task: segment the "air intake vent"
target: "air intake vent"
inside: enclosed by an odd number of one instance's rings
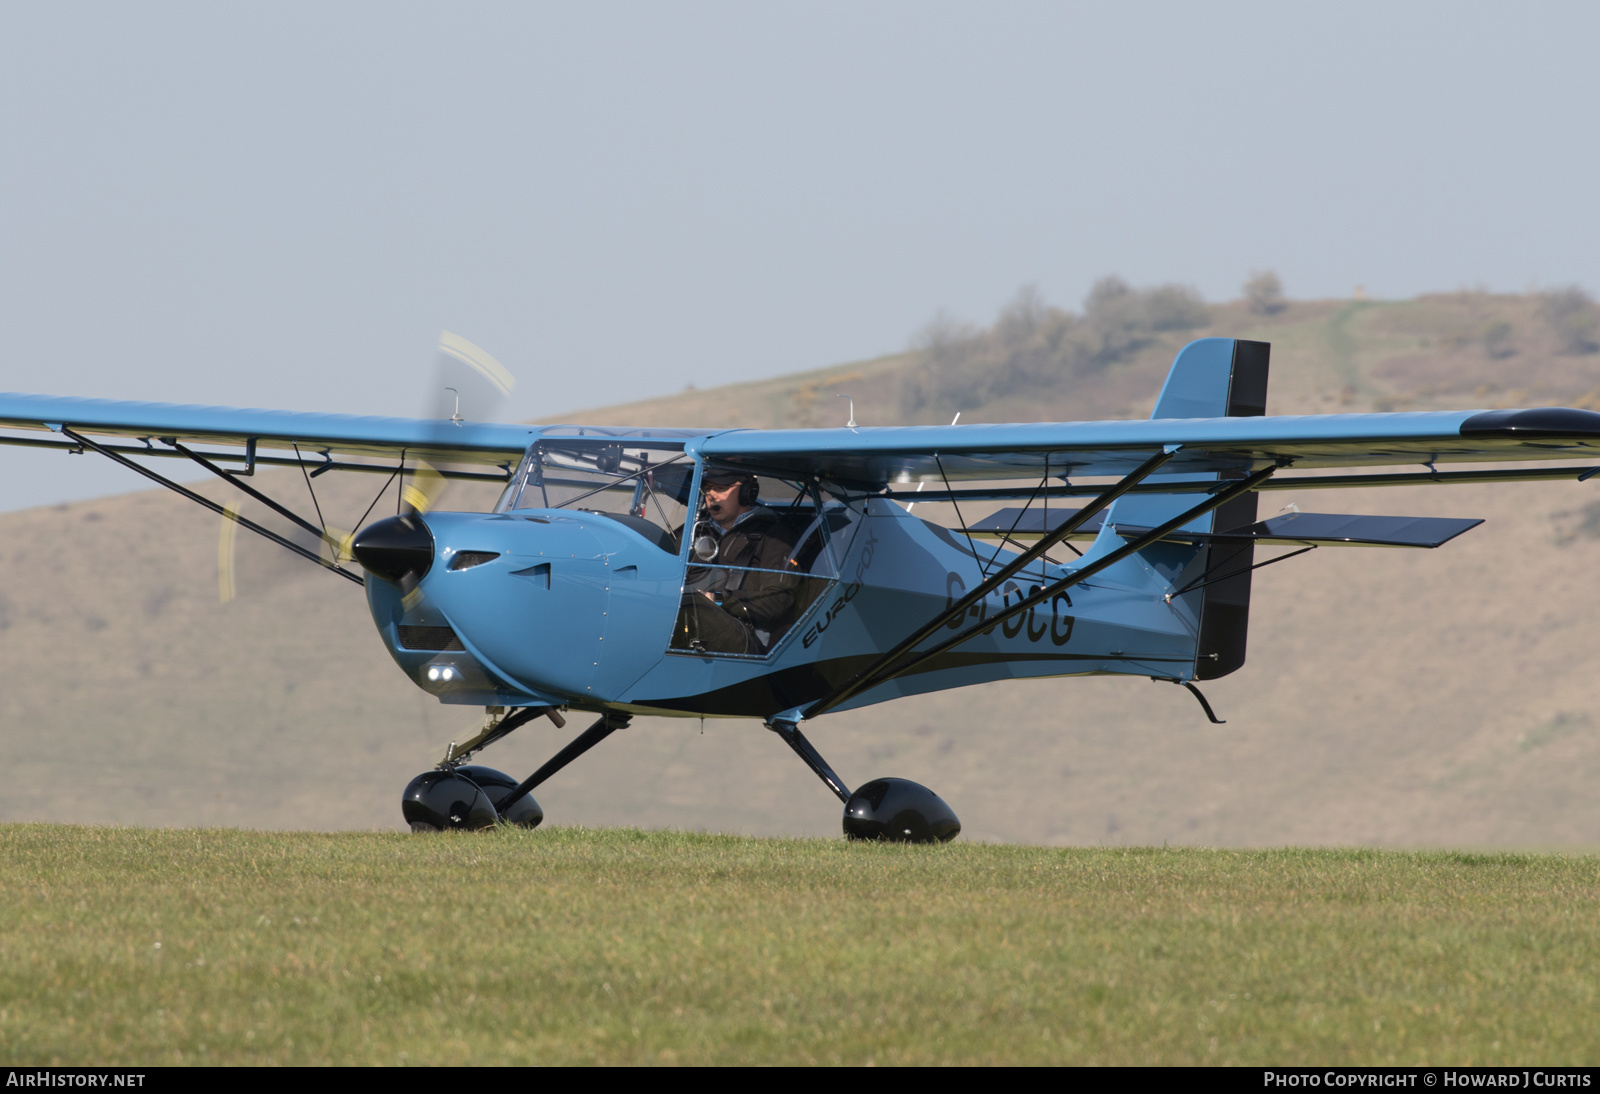
[[[398,627],[400,646],[405,649],[431,651],[461,651],[465,648],[452,629],[447,626],[412,626],[402,625]]]
[[[457,551],[448,569],[454,571],[464,570],[490,562],[500,555],[496,552],[472,551]]]

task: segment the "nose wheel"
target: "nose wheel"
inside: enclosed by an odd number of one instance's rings
[[[537,771],[521,782],[500,771],[479,765],[462,765],[457,759],[508,733],[513,728],[550,711],[544,708],[528,708],[494,724],[459,750],[453,745],[445,761],[436,769],[419,775],[408,784],[402,796],[402,813],[413,832],[490,828],[501,822],[532,829],[545,818],[542,809],[528,792],[631,720],[628,714],[606,713]],[[552,714],[552,720],[561,726],[565,722]]]
[[[501,822],[532,829],[543,821],[543,811],[531,795],[524,793],[506,808],[505,801],[518,785],[517,780],[502,772],[479,764],[428,771],[414,778],[402,795],[402,813],[413,832],[490,828]]]

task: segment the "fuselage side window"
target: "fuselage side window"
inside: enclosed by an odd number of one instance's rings
[[[689,540],[680,611],[670,648],[677,651],[730,656],[762,657],[770,655],[837,577],[837,563],[832,547],[832,524],[847,524],[836,501],[826,506],[814,483],[781,479],[715,466],[705,468]]]

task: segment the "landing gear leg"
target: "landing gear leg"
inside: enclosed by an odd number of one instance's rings
[[[843,782],[793,722],[774,720],[767,724],[811,769],[841,801],[848,803],[851,799],[851,793]]]
[[[951,841],[961,830],[959,819],[945,802],[930,789],[909,780],[894,778],[875,779],[850,792],[837,774],[792,721],[774,719],[766,723],[845,804],[842,830],[851,839],[877,839],[895,842],[934,843]]]
[[[441,768],[464,763],[474,753],[503,738],[519,727],[541,716],[548,717],[557,728],[564,728],[566,723],[559,710],[553,707],[526,707],[508,713],[504,707],[486,707],[486,719],[483,727],[478,734],[463,743],[451,742],[441,763]]]
[[[502,800],[500,804],[502,811],[513,806],[530,791],[599,743],[616,730],[625,728],[632,719],[629,714],[608,712],[509,793]]]
[[[471,754],[538,716],[549,716],[558,727],[566,724],[555,708],[524,708],[507,716],[503,710],[493,709],[482,732],[461,746],[452,743],[440,768],[420,775],[407,786],[402,799],[403,814],[413,831],[435,831],[454,828],[477,829],[491,827],[500,821],[527,828],[537,827],[543,820],[543,811],[528,792],[631,719],[626,714],[610,714],[603,717],[521,784],[501,771],[477,765],[461,765]]]

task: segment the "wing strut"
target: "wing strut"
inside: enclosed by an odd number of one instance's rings
[[[239,481],[234,475],[184,446],[174,439],[162,437],[161,441],[186,456],[217,476],[233,485],[249,496],[264,504],[299,526],[321,539],[326,538],[326,530],[312,524],[251,486]]]
[[[1169,603],[1177,597],[1221,581],[1283,561],[1317,549],[1317,545],[1313,544],[1303,548],[1283,554],[1220,578],[1214,578],[1210,576],[1220,570],[1238,557],[1241,552],[1236,552],[1219,565],[1211,567],[1189,584],[1180,589],[1165,595],[1164,600]]]
[[[926,661],[997,626],[1155,543],[1173,531],[1258,486],[1278,470],[1273,464],[1241,480],[1222,480],[1227,484],[1205,501],[1112,552],[1074,570],[1065,577],[1020,600],[963,632],[901,660],[909,644],[904,642],[853,677],[850,682],[802,711],[804,719],[814,718],[863,691],[915,669]],[[958,617],[953,608],[917,632],[917,641]],[[1093,502],[1039,544],[1049,544],[1055,536],[1070,534],[1070,525],[1095,507]],[[1175,455],[1177,446],[1170,446],[1167,456]],[[1117,487],[1133,484],[1126,478]],[[985,585],[999,585],[993,578]]]
[[[959,509],[959,504],[952,494],[951,503],[955,509],[957,519],[961,525],[974,561],[978,563],[980,583],[987,577],[987,563],[979,557],[975,544],[966,522]],[[938,454],[934,452],[934,459],[947,493],[951,493],[950,483]],[[1040,486],[1048,484],[1046,479]],[[993,554],[998,555],[998,549]]]
[[[66,425],[61,425],[59,431],[79,445],[96,451],[183,496],[223,516],[234,520],[242,526],[334,572],[359,585],[365,585],[363,578],[323,559],[320,555],[241,516],[229,512],[221,505],[79,434]]]
[[[957,619],[1016,574],[1040,558],[1052,547],[1066,538],[1119,497],[1174,457],[1181,446],[1170,445],[1146,461],[1069,518],[1065,522],[985,580],[939,615],[909,636],[880,658],[859,672],[833,693],[809,707],[803,714],[804,719],[814,718],[880,681],[873,678],[953,619]]]

